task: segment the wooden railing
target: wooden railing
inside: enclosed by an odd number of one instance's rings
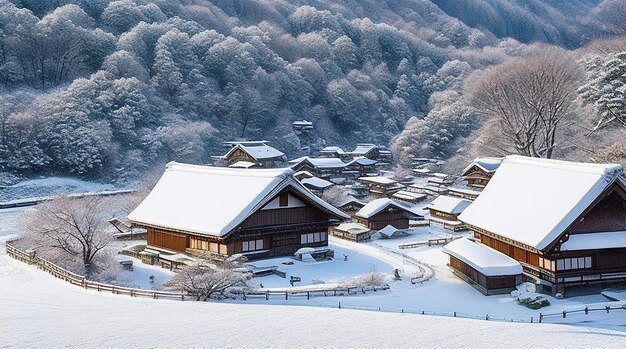
[[[400,249],[404,249],[415,248],[425,246],[431,246],[444,245],[448,243],[457,239],[461,238],[461,236],[454,236],[456,237],[451,237],[436,239],[432,239],[425,241],[414,242],[412,243],[401,244],[398,246]]]
[[[24,251],[12,245],[12,240],[6,243],[6,251],[8,256],[25,263],[37,266],[40,269],[49,273],[58,278],[77,286],[92,290],[136,297],[144,297],[158,299],[162,298],[183,300],[197,300],[197,296],[183,292],[174,292],[142,289],[125,287],[102,283],[90,280],[83,276],[67,270],[41,257],[37,257],[35,252]],[[234,300],[240,297],[244,300],[249,298],[262,299],[278,298],[287,300],[294,297],[310,299],[312,297],[320,297],[354,295],[386,290],[390,289],[388,285],[373,287],[343,287],[328,289],[286,290],[257,290],[239,293],[233,295]]]

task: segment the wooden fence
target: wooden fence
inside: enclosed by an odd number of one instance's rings
[[[560,317],[565,318],[569,315],[582,314],[588,315],[593,312],[605,312],[608,314],[612,311],[620,311],[626,310],[626,303],[622,304],[615,306],[606,305],[602,307],[593,307],[591,308],[587,306],[583,308],[571,310],[563,310],[562,312],[554,313],[548,313],[546,314],[540,313],[539,322],[544,322],[545,318],[556,317]]]
[[[403,244],[397,245],[401,249],[407,249],[420,247],[425,246],[433,246],[444,245],[448,243],[457,239],[461,238],[461,236],[454,236],[456,237],[451,237],[435,239],[430,239],[426,241],[422,241],[410,243]]]
[[[15,259],[28,264],[34,265],[58,278],[77,286],[92,290],[136,297],[143,297],[159,299],[195,300],[197,296],[183,292],[173,292],[141,289],[125,287],[102,283],[90,280],[83,276],[64,269],[45,259],[36,256],[35,252],[24,251],[12,245],[11,242],[6,242],[6,249],[7,255]],[[389,285],[385,285],[377,287],[348,287],[327,289],[291,290],[256,290],[249,292],[244,292],[233,295],[234,300],[240,297],[244,300],[249,299],[282,299],[287,300],[293,298],[301,298],[340,296],[364,294],[368,292],[374,292],[388,290]]]

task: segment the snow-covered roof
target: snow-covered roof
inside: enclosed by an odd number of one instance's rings
[[[482,191],[478,191],[464,188],[448,187],[449,192],[453,192],[465,194],[478,196],[481,192]]]
[[[387,225],[382,229],[377,232],[379,233],[384,237],[390,238],[399,235],[406,235],[406,233],[398,229],[391,225]]]
[[[268,145],[267,146],[267,141],[251,141],[247,142],[226,142],[234,146],[222,157],[227,159],[236,149],[240,149],[252,157],[257,160],[263,160],[283,158],[284,154],[278,150]]]
[[[338,206],[338,207],[342,208],[349,204],[353,204],[358,205],[362,207],[365,206],[366,203],[357,199],[352,196],[348,196],[348,198],[340,203]]]
[[[311,177],[309,178],[305,178],[300,181],[302,184],[308,187],[312,187],[318,189],[324,189],[334,185],[333,183],[317,177]]]
[[[312,126],[313,124],[312,122],[305,120],[297,120],[292,123],[292,125],[297,126]]]
[[[403,190],[400,190],[392,195],[392,197],[400,199],[411,200],[416,200],[418,201],[423,199],[427,197],[425,194],[416,193]]]
[[[345,167],[346,164],[339,158],[313,158],[306,156],[291,160],[290,159],[289,163],[294,164],[298,164],[304,161],[307,161],[317,168],[338,168]]]
[[[378,161],[366,158],[367,157],[356,157],[351,161],[346,164],[348,166],[356,163],[356,164],[364,166],[367,166],[376,164]]]
[[[374,183],[385,185],[389,185],[398,183],[398,182],[390,178],[382,176],[373,176],[369,177],[359,177],[358,180]]]
[[[568,240],[562,244],[560,250],[565,251],[591,250],[596,249],[626,248],[626,231],[618,231],[616,232],[586,233],[582,234],[574,234],[570,235]]]
[[[371,151],[373,149],[378,147],[374,144],[365,143],[361,144],[357,144],[356,148],[351,152],[350,153],[350,154],[355,155],[364,155]]]
[[[355,235],[360,234],[367,233],[371,231],[369,228],[359,223],[349,222],[347,223],[343,223],[337,226],[335,229],[342,231],[348,232]]]
[[[328,153],[332,153],[343,154],[345,153],[343,149],[337,146],[327,146],[322,149],[321,152]]]
[[[451,214],[459,214],[463,212],[472,202],[472,201],[456,197],[440,195],[431,202],[426,208],[431,209],[438,211]]]
[[[395,201],[388,198],[381,198],[372,201],[368,203],[358,211],[355,215],[364,218],[369,218],[386,209],[390,206],[410,213],[418,216],[420,215],[411,210],[407,207]]]
[[[235,169],[193,165],[172,162],[167,165],[164,173],[156,185],[145,199],[127,217],[135,223],[173,229],[214,236],[224,236],[239,225],[249,216],[268,202],[281,191],[289,186],[302,195],[334,215],[345,219],[350,217],[317,197],[291,176],[294,172],[290,169]]]
[[[517,156],[507,156],[486,187],[472,204],[458,218],[466,223],[514,240],[541,250],[546,247],[562,233],[607,187],[616,181],[623,169],[621,165],[613,164],[591,164],[532,158]]]
[[[502,162],[504,158],[502,157],[478,157],[463,170],[462,175],[466,175],[467,172],[474,166],[476,166],[483,170],[483,171],[491,173],[496,171]]]
[[[238,161],[234,163],[228,166],[228,167],[233,168],[249,168],[253,167],[257,165],[257,163],[246,161]]]
[[[518,275],[523,273],[522,267],[519,262],[508,256],[502,253],[484,245],[476,243],[466,238],[461,238],[448,243],[443,247],[442,251],[462,261],[486,276]]]

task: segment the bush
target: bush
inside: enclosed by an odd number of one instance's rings
[[[528,297],[524,298],[520,297],[517,300],[518,304],[522,305],[528,308],[533,310],[537,310],[539,309],[550,305],[550,302],[548,300],[541,296],[536,296],[534,297],[530,296],[532,297]]]

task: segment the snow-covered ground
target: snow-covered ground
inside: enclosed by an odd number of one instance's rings
[[[33,267],[7,257],[0,247],[0,347],[78,346],[83,347],[159,347],[168,346],[239,347],[246,343],[261,347],[376,347],[461,347],[492,346],[523,347],[544,345],[548,342],[555,347],[587,346],[608,348],[626,346],[626,312],[569,315],[566,319],[556,317],[545,320],[549,322],[564,322],[578,325],[526,324],[383,312],[387,310],[423,310],[449,314],[453,312],[528,320],[539,313],[520,306],[509,296],[484,296],[454,276],[445,265],[447,260],[440,247],[399,250],[397,244],[449,235],[447,231],[432,227],[418,229],[411,235],[400,239],[386,240],[377,239],[367,244],[355,244],[336,239],[330,239],[336,250],[350,253],[349,260],[361,261],[362,266],[349,268],[346,272],[355,274],[369,271],[373,264],[378,271],[388,272],[394,268],[402,269],[403,281],[391,282],[391,290],[356,296],[332,297],[315,297],[310,300],[293,298],[287,301],[278,299],[237,301],[228,303],[203,303],[140,299],[85,290],[56,279]],[[389,249],[396,251],[430,264],[436,272],[435,277],[422,285],[412,285],[406,275],[412,272],[411,265]],[[17,225],[22,209],[0,210],[0,244],[17,235]],[[325,271],[324,264],[341,268],[343,252],[338,252],[336,261],[297,267],[297,273],[304,275],[302,270],[313,267],[307,278],[325,278],[329,280],[339,274]],[[550,300],[554,304],[543,312],[554,312],[602,301],[602,296],[589,296],[578,299]],[[142,280],[152,274],[167,277],[168,271],[144,265],[135,260],[136,276]],[[382,312],[356,311],[344,307],[381,308]],[[344,309],[336,309],[339,301]],[[141,286],[151,287],[144,282]]]
[[[0,188],[0,202],[15,200],[21,200],[29,198],[39,198],[53,196],[59,194],[71,194],[95,192],[110,191],[120,189],[111,184],[91,182],[73,178],[59,177],[45,177],[47,178],[33,179],[22,181],[7,187]]]

